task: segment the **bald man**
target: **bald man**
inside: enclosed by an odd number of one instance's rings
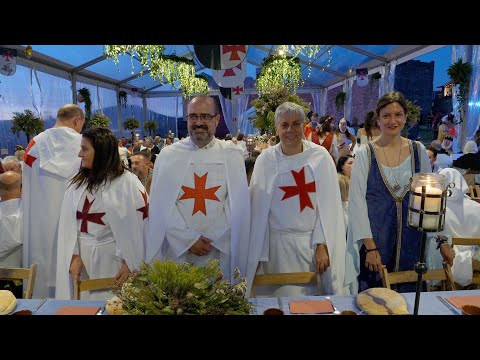
[[[22,226],[21,185],[21,175],[13,171],[6,171],[0,175],[0,267],[13,267],[17,268],[22,266],[22,245],[21,230]],[[17,298],[22,296],[22,285],[16,285],[11,281],[0,281],[0,289],[7,289],[13,292]]]
[[[30,142],[26,150],[23,167],[23,227],[24,235],[23,262],[24,266],[29,266],[34,263],[38,264],[33,298],[55,298],[57,236],[58,224],[62,202],[70,178],[79,170],[81,158],[78,157],[82,137],[80,133],[85,121],[85,116],[83,110],[75,104],[68,104],[61,107],[57,112],[57,119],[54,126],[35,136]]]

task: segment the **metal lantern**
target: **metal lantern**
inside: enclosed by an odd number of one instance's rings
[[[410,188],[410,196],[408,210],[408,224],[409,226],[425,232],[437,232],[444,229],[445,221],[446,202],[448,187],[445,183],[445,178],[443,175],[431,173],[415,173],[411,179]]]

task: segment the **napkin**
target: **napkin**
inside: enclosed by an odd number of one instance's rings
[[[62,306],[56,311],[54,315],[96,315],[96,313],[100,310],[100,306]]]
[[[463,305],[475,305],[480,307],[480,295],[476,295],[478,296],[460,296],[448,298],[446,298],[451,304],[460,309]]]
[[[290,314],[314,314],[329,313],[333,313],[334,311],[333,307],[330,301],[326,300],[305,300],[303,301],[289,301],[290,309]]]

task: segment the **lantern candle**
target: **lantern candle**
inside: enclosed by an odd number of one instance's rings
[[[439,213],[441,208],[441,197],[429,198],[431,197],[425,197],[424,205],[423,210],[421,206],[422,198],[423,197],[414,195],[413,204],[413,209],[418,210],[422,210],[430,212],[435,212]],[[424,214],[423,216],[422,229],[427,230],[437,230],[439,223],[440,215],[434,215]],[[431,187],[427,185],[425,188],[425,195],[441,195],[442,191],[437,188]],[[418,227],[420,226],[420,214],[412,211],[411,216],[411,225]],[[422,193],[422,187],[415,187],[415,193]]]

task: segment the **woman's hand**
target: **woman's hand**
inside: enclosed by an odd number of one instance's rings
[[[379,250],[373,250],[366,253],[365,267],[369,269],[370,271],[374,271],[379,273],[382,278],[383,276],[383,265],[381,261],[381,257],[378,251]]]
[[[115,278],[115,285],[118,286],[119,286],[125,282],[131,274],[131,272],[128,266],[124,260],[122,260],[122,263],[118,273],[117,274]]]
[[[80,255],[73,255],[72,258],[69,271],[73,279],[79,281],[80,279],[81,273],[83,269],[84,265]]]
[[[330,265],[328,250],[327,245],[325,244],[318,244],[316,248],[315,254],[316,264],[316,268],[317,272],[321,274],[327,270]]]
[[[453,266],[453,261],[455,257],[455,251],[453,248],[453,247],[446,243],[440,245],[440,252],[444,260],[445,261],[451,266]]]

